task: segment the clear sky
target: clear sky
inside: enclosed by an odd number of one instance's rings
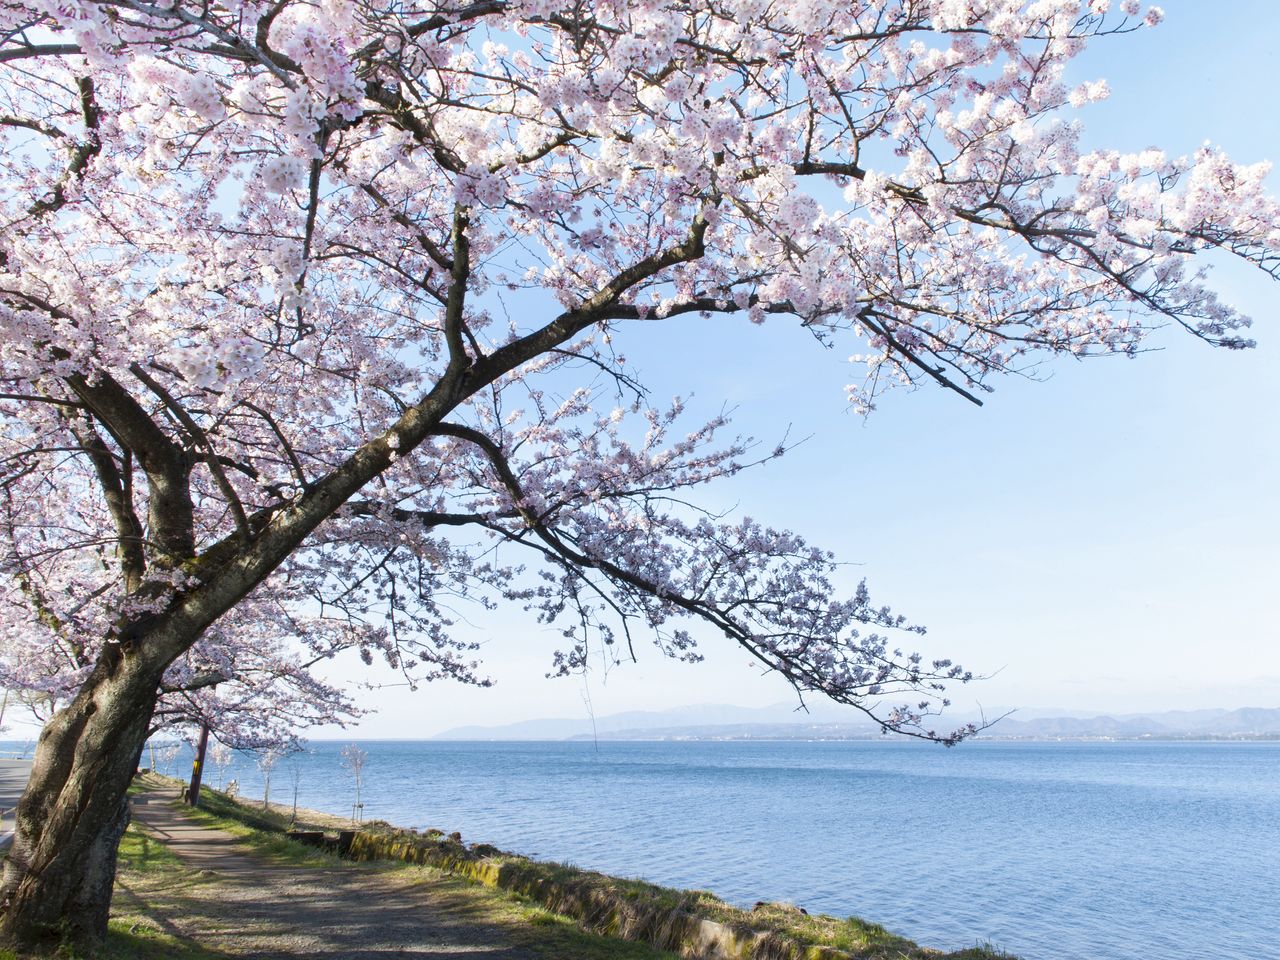
[[[981,409],[940,390],[889,393],[867,420],[847,412],[842,387],[860,376],[845,360],[854,347],[826,352],[783,320],[757,327],[736,319],[669,321],[638,326],[618,339],[657,400],[693,393],[692,410],[706,419],[730,402],[738,429],[771,445],[787,431],[812,438],[783,460],[710,492],[711,501],[801,533],[849,561],[848,587],[865,575],[875,597],[931,628],[918,647],[994,676],[955,692],[956,709],[1100,712],[1280,705],[1280,327],[1275,306],[1280,287],[1262,275],[1223,262],[1215,271],[1218,292],[1255,318],[1256,351],[1229,354],[1168,330],[1145,356],[1049,364],[1038,381],[1002,380]],[[1280,7],[1270,2],[1169,0],[1161,28],[1096,43],[1075,67],[1073,80],[1108,78],[1112,98],[1083,112],[1090,145],[1186,153],[1208,139],[1242,163],[1280,157],[1274,74]],[[639,647],[640,662],[558,681],[543,679],[558,637],[511,609],[475,619],[467,633],[485,644],[484,657],[497,686],[482,690],[441,682],[412,693],[393,687],[358,693],[361,703],[379,709],[351,731],[317,731],[321,736],[423,736],[457,725],[588,715],[587,696],[596,715],[699,703],[770,704],[789,699],[788,687],[776,677],[762,677],[729,642],[703,630],[704,664],[668,663],[655,649]],[[331,675],[353,676],[359,664],[342,662]]]
[[[847,412],[841,387],[858,376],[845,361],[852,349],[825,352],[783,321],[760,328],[729,318],[645,324],[618,338],[658,400],[693,392],[692,410],[710,417],[728,400],[739,429],[771,444],[787,431],[812,438],[785,459],[712,492],[713,501],[798,532],[849,560],[848,586],[865,575],[875,596],[931,628],[919,647],[993,676],[956,692],[956,708],[1122,712],[1205,707],[1280,706],[1280,428],[1280,326],[1274,313],[1278,287],[1266,277],[1223,262],[1214,272],[1223,298],[1253,314],[1259,348],[1246,354],[1217,351],[1171,330],[1138,360],[1065,361],[1045,367],[1038,382],[1004,379],[981,409],[936,390],[890,393],[868,420]],[[1161,28],[1096,43],[1074,69],[1074,80],[1108,78],[1113,95],[1084,113],[1089,145],[1186,153],[1208,139],[1242,162],[1280,158],[1273,69],[1280,8],[1266,2],[1172,0]],[[392,688],[360,696],[380,711],[359,723],[359,737],[426,735],[455,725],[588,715],[587,696],[596,715],[698,703],[772,704],[789,698],[785,683],[759,674],[728,642],[704,631],[704,664],[667,663],[654,649],[639,648],[640,662],[565,680],[543,679],[557,637],[509,610],[472,626],[497,685],[484,691],[437,683],[413,693]]]

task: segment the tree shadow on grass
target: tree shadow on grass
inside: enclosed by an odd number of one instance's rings
[[[251,854],[235,840],[214,835],[194,846],[175,845],[182,858],[154,839],[142,837],[122,860],[123,871],[117,886],[118,908],[143,911],[163,935],[197,941],[228,952],[209,955],[266,958],[315,957],[348,960],[382,960],[390,956],[412,960],[480,960],[533,960],[541,954],[514,942],[511,927],[491,917],[490,894],[447,878],[419,880],[324,857],[306,864],[277,862]]]
[[[170,925],[155,917],[144,915],[126,915],[112,918],[106,944],[98,956],[99,960],[231,960],[231,955],[212,949],[188,939]]]

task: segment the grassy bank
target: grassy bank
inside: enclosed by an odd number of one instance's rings
[[[792,905],[766,904],[749,911],[737,908],[704,891],[682,891],[582,870],[569,865],[532,860],[482,844],[468,846],[437,831],[421,833],[376,823],[362,825],[349,852],[353,859],[435,868],[506,893],[518,903],[540,906],[557,916],[568,916],[589,931],[650,945],[679,955],[733,958],[737,960],[1013,960],[1006,954],[984,945],[950,953],[925,948],[862,919],[810,915]],[[203,809],[194,813],[202,822],[231,831],[270,856],[288,859],[326,856],[283,836],[292,823],[287,809],[235,801],[213,790],[201,795]],[[298,810],[298,828],[332,828],[341,825],[341,819]]]
[[[198,881],[165,846],[132,826],[124,835],[119,850],[118,878],[106,943],[94,960],[229,960],[227,955],[208,948],[165,928],[163,921],[156,918],[146,891],[155,888],[188,887]],[[80,960],[73,952],[59,948],[46,956],[51,960]],[[20,958],[12,951],[0,948],[0,960],[29,960],[31,954]]]

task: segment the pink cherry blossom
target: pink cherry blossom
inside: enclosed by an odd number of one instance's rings
[[[630,323],[658,331],[697,313],[792,325],[855,358],[849,402],[867,410],[895,385],[937,384],[976,402],[1005,374],[1058,355],[1136,354],[1153,330],[1172,325],[1214,345],[1245,348],[1250,320],[1217,298],[1203,270],[1204,254],[1233,256],[1275,274],[1280,210],[1265,189],[1266,164],[1241,165],[1210,146],[1184,157],[1082,149],[1077,115],[1109,92],[1102,79],[1067,89],[1066,66],[1091,42],[1160,22],[1160,8],[1068,0],[707,3],[696,17],[676,3],[439,3],[0,0],[0,565],[0,680],[53,706],[2,890],[10,905],[0,932],[17,939],[57,904],[41,870],[93,868],[92,843],[110,841],[133,751],[156,725],[212,722],[224,740],[259,744],[289,736],[288,726],[353,716],[351,700],[309,670],[348,651],[384,662],[409,684],[445,677],[486,684],[484,665],[454,624],[498,604],[519,606],[563,637],[549,672],[583,670],[591,650],[630,660],[649,642],[669,656],[695,660],[706,624],[795,687],[867,710],[889,729],[952,743],[973,731],[936,729],[931,718],[968,671],[905,646],[922,632],[859,589],[840,595],[835,556],[762,519],[712,516],[696,505],[704,486],[785,453],[735,436],[724,418],[690,426],[682,402],[657,408],[614,347],[613,332]],[[84,799],[73,816],[43,817],[59,795]],[[84,936],[100,931],[105,911],[85,912]],[[114,766],[88,744],[119,743]],[[98,710],[123,696],[131,710]]]

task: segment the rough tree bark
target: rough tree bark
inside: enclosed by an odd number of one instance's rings
[[[27,947],[63,941],[82,946],[100,943],[106,934],[119,841],[129,822],[127,790],[146,740],[163,668],[127,652],[101,660],[75,698],[49,721],[40,735],[28,786],[17,808],[17,831],[0,886],[0,934],[5,941]]]

